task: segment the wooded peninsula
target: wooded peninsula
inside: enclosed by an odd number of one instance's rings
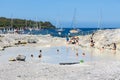
[[[33,28],[40,28],[44,29],[49,28],[53,28],[54,30],[55,26],[48,21],[42,22],[44,21],[38,21],[23,19],[14,18],[10,19],[12,18],[0,17],[0,28],[2,28],[7,27],[5,28],[9,27],[8,28],[10,27],[15,28],[26,28],[24,27]]]

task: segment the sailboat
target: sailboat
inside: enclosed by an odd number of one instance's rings
[[[63,32],[65,30],[62,28],[63,27],[57,29],[58,32]]]
[[[60,27],[56,29],[58,30],[55,30],[59,33],[64,31],[64,30],[60,24],[59,18],[56,23],[56,27],[58,27]]]
[[[39,22],[37,20],[37,16],[36,18],[36,22],[35,20],[36,24],[35,23],[36,27],[34,27],[34,30],[39,31],[40,30],[39,26],[40,26]]]
[[[61,27],[57,29],[57,32],[63,32],[65,30]]]
[[[62,29],[64,28],[60,28],[58,29],[57,30],[58,34],[61,35],[64,30]]]
[[[32,30],[28,29],[31,31],[33,30],[37,31],[41,30],[41,25],[40,21],[37,20],[37,16],[35,19],[36,19],[34,25],[35,23],[34,27],[31,27]],[[31,26],[31,21],[30,24]]]
[[[70,30],[70,33],[79,33],[80,30],[78,29],[74,29]]]
[[[58,22],[56,26],[58,27],[59,26],[61,27],[56,30],[60,36],[64,30],[60,24]]]
[[[75,25],[76,13],[76,8],[74,11],[73,22],[72,27],[73,25],[73,29],[70,30],[70,33],[77,33],[75,34],[79,33],[80,30],[75,28],[76,26]]]
[[[60,28],[58,28],[57,31],[60,36],[64,30],[62,27]]]
[[[13,19],[11,15],[11,20],[10,25],[7,29],[7,33],[14,33],[13,26]]]

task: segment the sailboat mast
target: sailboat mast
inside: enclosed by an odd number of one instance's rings
[[[101,29],[101,25],[102,15],[102,11],[100,9],[99,18],[98,25],[98,29],[102,30]]]
[[[39,20],[39,29],[41,29],[41,22]]]
[[[74,12],[72,23],[73,28],[76,28],[75,24],[76,26],[76,9],[75,7]]]
[[[75,34],[80,32],[78,31],[80,30],[76,29],[76,7],[74,10],[74,14],[72,24],[73,29],[69,31],[71,32],[69,33],[75,33]]]
[[[13,19],[11,14],[11,26],[9,27],[13,27]]]
[[[38,29],[37,17],[36,18],[36,29]]]
[[[27,20],[25,20],[25,25],[27,28]]]

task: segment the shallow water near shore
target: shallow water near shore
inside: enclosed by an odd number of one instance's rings
[[[63,46],[57,47],[56,46],[52,47],[41,47],[43,46],[37,47],[32,47],[20,46],[18,47],[11,47],[7,48],[3,51],[0,51],[0,63],[4,63],[8,62],[10,58],[14,58],[18,55],[20,55],[18,54],[24,55],[26,56],[26,60],[27,62],[32,61],[37,61],[45,63],[50,63],[55,64],[64,63],[71,62],[69,63],[76,62],[80,62],[80,60],[83,60],[85,62],[97,61],[101,61],[108,60],[106,61],[120,60],[119,57],[120,57],[119,52],[107,50],[105,51],[106,50],[102,50],[91,48],[82,48],[73,46],[71,47],[67,46]],[[41,55],[42,53],[42,57],[40,58],[38,58],[39,53],[40,54],[39,50],[42,50]],[[33,54],[33,58],[32,59],[31,54]]]

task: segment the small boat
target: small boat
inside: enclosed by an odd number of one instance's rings
[[[69,31],[71,32],[69,33],[79,33],[79,30],[75,29],[73,29]]]
[[[63,30],[65,29],[61,28],[56,30],[59,32],[65,31]]]
[[[58,63],[61,65],[68,65],[79,64],[81,62],[71,62],[67,63]]]
[[[61,35],[64,30],[63,28],[58,28],[60,29],[57,29],[58,34]]]

